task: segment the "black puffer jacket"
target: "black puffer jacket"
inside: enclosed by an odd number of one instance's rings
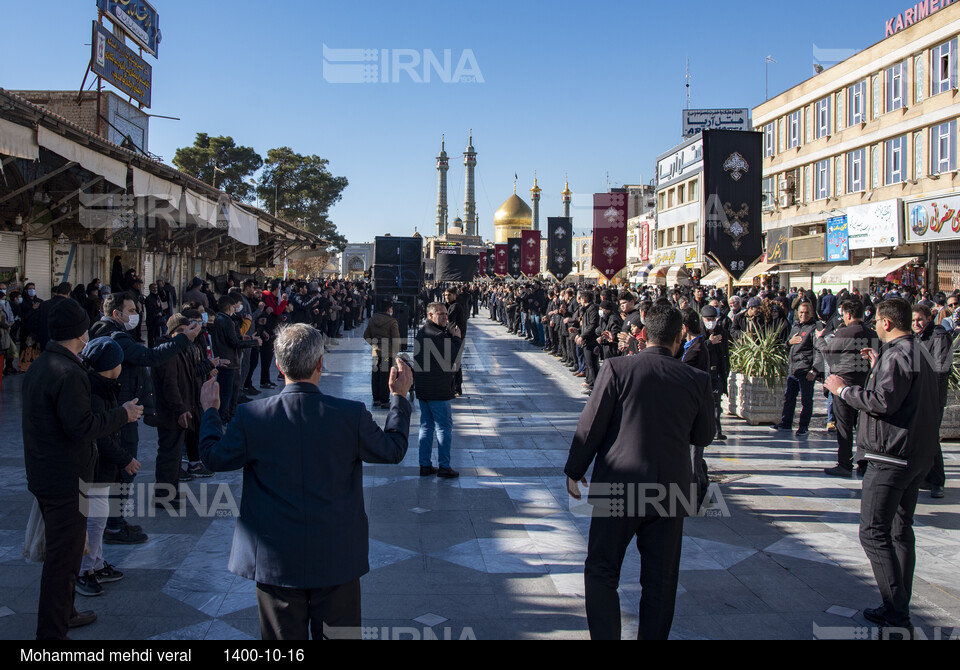
[[[806,377],[811,371],[820,376],[823,372],[823,363],[821,355],[815,344],[817,331],[824,325],[814,319],[806,323],[795,325],[788,336],[789,374],[798,377]],[[799,335],[804,339],[800,344],[790,345],[789,342]]]
[[[915,466],[925,471],[932,467],[939,440],[940,409],[937,376],[920,342],[911,336],[904,336],[886,345],[881,351],[880,357],[864,387],[851,386],[843,390],[842,399],[861,413],[857,437],[857,462],[868,461],[902,467]]]
[[[846,384],[860,386],[865,384],[870,370],[868,361],[864,360],[861,352],[866,348],[879,348],[879,340],[876,332],[860,323],[856,323],[849,326],[841,326],[830,339],[817,340],[826,363],[829,367],[829,374],[841,377]]]
[[[78,357],[58,343],[52,340],[36,362],[32,364],[24,379],[22,390],[22,430],[28,489],[38,498],[55,499],[78,498],[80,480],[91,482],[94,475],[97,456],[95,440],[118,431],[128,422],[124,408],[98,413],[91,410],[91,387],[87,372]]]
[[[461,350],[463,341],[429,321],[418,333],[415,339],[414,366],[414,379],[416,395],[419,400],[428,401],[449,401],[455,398],[455,377],[460,365]]]
[[[96,440],[98,458],[94,482],[101,484],[113,484],[121,481],[121,470],[127,467],[133,459],[126,450],[122,447],[120,439],[120,429]],[[98,415],[118,409],[119,382],[108,379],[94,372],[88,372],[91,389],[91,410]]]
[[[937,326],[932,323],[917,337],[931,357],[930,362],[938,376],[938,384],[940,407],[946,407],[948,394],[949,381],[953,363],[953,341],[951,335],[941,326]]]

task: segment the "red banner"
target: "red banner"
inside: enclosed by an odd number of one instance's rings
[[[625,267],[627,262],[627,235],[628,203],[626,194],[618,193],[594,195],[594,220],[593,267],[610,280]]]
[[[495,245],[496,255],[496,270],[495,272],[497,276],[503,277],[507,275],[509,271],[508,256],[508,244],[503,244],[501,245]]]
[[[540,273],[541,261],[541,242],[540,231],[530,230],[521,232],[522,246],[522,271],[526,276],[531,278],[536,276]]]
[[[651,236],[650,223],[644,222],[640,228],[640,260],[646,262],[650,259]]]
[[[487,272],[487,255],[485,252],[479,255],[479,274],[482,278],[482,276],[486,276]]]

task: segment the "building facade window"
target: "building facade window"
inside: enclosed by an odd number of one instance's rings
[[[788,148],[792,149],[799,147],[801,142],[800,127],[800,121],[801,113],[799,109],[788,117],[788,129],[789,141]]]
[[[822,139],[830,134],[830,102],[831,98],[827,97],[819,101],[815,104],[816,120],[814,127],[815,135],[815,139]]]
[[[885,145],[885,160],[886,172],[885,170],[886,185],[900,184],[906,181],[906,162],[907,140],[907,136],[902,136],[887,141]]]
[[[776,200],[775,183],[775,177],[767,177],[762,180],[763,208],[766,211],[775,209]]]
[[[881,102],[880,78],[879,74],[872,77],[872,87],[873,119],[876,119],[880,117],[881,113],[880,100]]]
[[[785,127],[785,120],[782,118],[778,120],[778,132],[777,132],[779,152],[783,153],[785,150],[786,135],[784,125]]]
[[[773,157],[775,154],[775,126],[772,122],[764,127],[764,157]]]
[[[930,136],[931,174],[938,175],[957,170],[956,149],[957,121],[953,121],[931,128]]]
[[[842,157],[837,157],[834,162],[835,170],[835,184],[834,197],[838,198],[843,195],[843,161]]]
[[[866,119],[865,109],[866,99],[866,88],[867,84],[865,80],[851,86],[848,90],[848,126],[862,124]]]
[[[957,38],[931,49],[931,95],[937,95],[957,87]]]
[[[866,149],[860,148],[847,154],[847,193],[857,193],[865,191],[866,182],[865,175]]]
[[[921,132],[914,133],[913,152],[913,162],[914,166],[913,173],[913,179],[918,180],[923,177],[923,133]]]
[[[811,166],[807,165],[804,169],[804,189],[805,197],[804,204],[809,204],[812,200],[813,189],[812,170]]]
[[[808,144],[813,141],[813,129],[812,110],[812,106],[806,106],[804,109],[804,123],[806,131],[806,143]]]
[[[897,64],[886,70],[886,112],[889,113],[903,108],[906,102],[907,78],[907,64],[905,62]]]
[[[836,95],[836,132],[838,133],[843,129],[844,113],[844,93],[842,91]]]
[[[678,205],[683,205],[686,201],[686,185],[680,185],[678,188]]]
[[[915,82],[915,103],[920,103],[924,98],[924,58],[922,55],[915,58],[914,80]]]
[[[699,180],[692,180],[689,185],[689,198],[691,202],[697,200],[699,197]]]
[[[874,146],[871,154],[872,188],[876,189],[880,187],[880,150],[879,146]]]
[[[831,160],[826,160],[820,161],[816,164],[815,195],[815,199],[819,200],[830,198],[830,186],[831,182],[830,173]]]

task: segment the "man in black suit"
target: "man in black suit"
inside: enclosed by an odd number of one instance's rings
[[[461,338],[466,341],[468,314],[456,289],[452,287],[446,291],[447,307],[449,323],[459,329]],[[457,397],[462,396],[463,374],[462,366],[458,365],[455,377],[455,393]]]
[[[323,336],[309,324],[295,324],[280,330],[274,344],[277,365],[287,380],[281,395],[242,405],[224,433],[219,413],[219,388],[213,380],[204,385],[201,395],[203,414],[200,448],[203,464],[217,472],[244,469],[243,495],[228,568],[235,574],[256,581],[262,638],[266,640],[301,640],[340,636],[360,638],[361,614],[360,577],[368,572],[369,533],[363,498],[362,463],[399,464],[407,452],[412,407],[406,397],[413,384],[412,370],[399,360],[390,377],[391,405],[384,431],[379,428],[363,404],[323,395],[318,388],[323,362]]]
[[[716,433],[710,375],[684,364],[677,357],[683,342],[681,313],[668,305],[656,305],[646,316],[647,348],[637,356],[613,358],[602,367],[592,396],[582,414],[565,469],[568,491],[578,501],[581,497],[578,482],[586,484],[585,473],[594,461],[592,485],[596,501],[600,488],[620,496],[621,486],[629,505],[620,516],[594,510],[585,565],[586,609],[592,639],[620,639],[621,629],[618,589],[622,562],[629,543],[636,537],[642,565],[638,639],[667,639],[672,625],[678,580],[684,516],[698,512],[691,445],[702,450],[711,443]]]

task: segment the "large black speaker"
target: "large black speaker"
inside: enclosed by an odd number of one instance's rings
[[[392,293],[399,292],[401,285],[400,266],[392,265],[376,265],[373,269],[373,279],[374,289],[376,293]]]
[[[374,255],[376,265],[421,266],[422,262],[423,251],[421,238],[376,237]]]

